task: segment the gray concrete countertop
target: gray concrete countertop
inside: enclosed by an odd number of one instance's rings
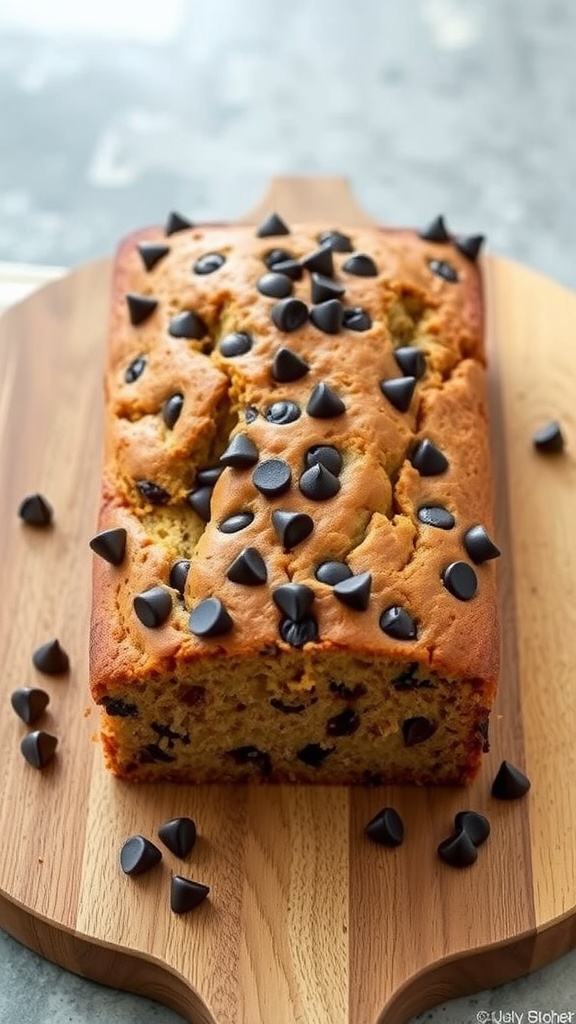
[[[96,4],[75,4],[69,0],[2,0],[0,15],[0,260],[71,266],[112,251],[119,236],[137,226],[162,221],[171,207],[198,219],[234,219],[255,204],[270,176],[277,174],[348,175],[360,202],[384,224],[421,224],[442,210],[457,230],[487,233],[490,250],[528,264],[571,287],[576,287],[576,4],[569,0],[320,0],[279,5],[260,0],[101,0]],[[79,979],[40,958],[0,932],[0,1024],[175,1024],[181,1018],[159,1005]],[[576,951],[535,974],[497,989],[439,1006],[418,1018],[438,1024],[576,1024]]]

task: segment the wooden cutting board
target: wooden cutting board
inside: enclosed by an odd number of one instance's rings
[[[0,323],[0,543],[3,598],[0,607],[1,692],[0,737],[0,925],[29,947],[76,973],[161,1000],[196,1024],[399,1024],[434,1003],[532,971],[576,944],[576,684],[576,575],[572,531],[576,490],[575,339],[576,295],[524,268],[491,256],[484,261],[489,309],[490,378],[499,542],[504,550],[500,571],[504,647],[500,698],[491,726],[492,750],[471,789],[130,786],[113,779],[103,769],[86,682],[91,563],[88,541],[94,532],[99,486],[101,439],[101,378],[110,271],[109,261],[87,265],[13,308]],[[336,226],[370,223],[340,180],[278,179],[248,221],[273,208],[290,219],[325,218]],[[154,839],[158,825],[175,815],[191,815],[202,836],[186,864],[166,852],[162,864],[137,880],[119,871],[118,854],[124,839],[137,831]],[[41,773],[26,764],[18,747],[26,729],[9,707],[10,693],[25,684],[45,687],[52,700],[41,726],[60,737],[57,759]],[[472,868],[457,871],[439,861],[435,847],[450,831],[455,811],[471,807],[488,814],[493,832]],[[406,822],[406,843],[394,851],[375,846],[363,836],[363,825],[389,803],[398,809]],[[533,787],[525,799],[503,804],[490,797],[490,782],[503,757],[526,769]],[[167,903],[171,871],[211,885],[211,898],[189,915],[174,916]],[[31,651],[56,635],[70,653],[72,669],[65,678],[43,677],[32,667]],[[26,528],[15,514],[22,496],[39,489],[55,505],[55,524],[48,532]],[[569,442],[565,455],[540,457],[530,446],[533,429],[553,416],[561,419]]]

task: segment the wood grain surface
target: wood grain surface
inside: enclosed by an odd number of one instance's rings
[[[104,772],[88,693],[87,650],[91,563],[88,542],[95,529],[101,458],[101,385],[110,270],[109,261],[87,265],[14,307],[0,322],[0,555],[2,569],[0,715],[0,926],[50,959],[82,975],[158,999],[198,1024],[399,1024],[434,1003],[525,974],[576,944],[576,807],[571,784],[576,772],[576,689],[570,681],[576,659],[576,581],[571,538],[576,477],[576,420],[574,409],[576,296],[522,267],[488,256],[484,262],[489,314],[491,421],[496,478],[503,654],[500,694],[491,727],[492,749],[474,786],[463,789],[138,786],[119,782]],[[338,226],[371,223],[339,179],[278,179],[248,221],[275,207],[286,219],[326,218]],[[159,824],[181,813],[195,818],[201,838],[186,863],[165,851],[163,861],[147,875],[132,880],[120,872],[117,858],[124,838],[139,831],[154,840]],[[56,760],[40,773],[25,763],[18,746],[28,729],[9,708],[12,690],[34,684],[50,692],[50,705],[40,725],[60,738]],[[450,832],[454,812],[470,807],[488,814],[493,831],[473,867],[458,872],[439,861],[435,846]],[[365,823],[387,803],[397,807],[406,824],[406,843],[395,851],[374,846],[362,835]],[[525,768],[533,787],[522,801],[499,803],[490,796],[490,783],[503,757]],[[189,915],[177,916],[169,910],[170,874],[181,874],[211,885],[210,898]],[[40,643],[57,636],[71,655],[71,671],[64,677],[44,677],[32,666],[31,653]],[[55,508],[55,522],[48,531],[24,527],[15,513],[23,495],[44,492]],[[561,419],[569,444],[564,455],[548,458],[534,453],[530,438],[537,426],[553,417]]]

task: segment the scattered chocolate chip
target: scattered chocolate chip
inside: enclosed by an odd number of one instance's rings
[[[262,221],[256,230],[256,237],[269,237],[290,234],[290,229],[281,217],[277,213],[272,212]]]
[[[404,839],[404,827],[402,819],[396,810],[391,807],[385,807],[375,815],[365,827],[364,831],[368,838],[377,844],[389,847],[396,847],[401,845]]]
[[[285,425],[295,421],[300,417],[301,413],[300,407],[294,402],[286,400],[281,400],[274,403],[265,410],[264,415],[267,421],[276,425]]]
[[[123,561],[125,556],[127,533],[126,529],[118,527],[106,530],[99,533],[90,540],[89,545],[93,552],[113,566],[119,566]]]
[[[361,683],[357,683],[352,686],[348,685],[344,682],[339,680],[329,680],[329,691],[343,700],[356,700],[361,697],[366,695],[367,690],[365,685]]]
[[[162,415],[165,425],[172,430],[180,416],[184,402],[184,396],[180,393],[176,393],[165,401],[162,407]]]
[[[160,862],[162,855],[160,849],[142,835],[133,835],[125,841],[120,852],[120,865],[123,872],[127,875],[134,877],[146,872]]]
[[[225,607],[219,599],[213,597],[202,600],[192,611],[189,620],[189,626],[192,633],[200,637],[210,637],[225,634],[233,628],[233,622]]]
[[[273,599],[278,608],[290,619],[296,622],[300,622],[304,619],[311,607],[315,596],[314,591],[305,584],[289,583],[276,587],[272,594]]]
[[[341,485],[339,480],[320,462],[316,464],[302,473],[299,479],[299,488],[302,494],[311,500],[318,501],[328,500],[333,497],[339,492]]]
[[[187,578],[191,563],[189,559],[180,559],[172,564],[169,574],[169,583],[171,587],[178,591],[180,595],[184,594]]]
[[[170,907],[172,911],[177,914],[183,914],[189,912],[203,902],[210,893],[210,887],[198,882],[183,877],[179,875],[175,875],[171,878],[170,893]]]
[[[154,298],[149,296],[132,293],[127,293],[126,298],[130,322],[133,326],[137,326],[147,320],[157,307],[158,301]]]
[[[370,316],[365,310],[359,307],[344,308],[343,315],[343,328],[359,332],[369,330],[372,325],[372,320]]]
[[[458,282],[459,278],[457,270],[448,262],[434,259],[427,264],[432,272],[446,281],[452,283]]]
[[[283,274],[275,271],[264,275],[257,280],[257,290],[264,296],[278,299],[282,299],[291,295],[293,288],[293,283],[291,279]]]
[[[516,799],[525,795],[530,788],[531,784],[526,775],[511,763],[509,761],[503,760],[493,782],[491,790],[492,796],[498,799],[507,800]]]
[[[464,535],[463,541],[467,552],[472,561],[476,564],[480,564],[485,561],[499,557],[501,553],[497,546],[493,543],[484,527],[478,524],[468,529]]]
[[[426,438],[417,443],[412,452],[410,460],[412,465],[419,472],[421,476],[430,476],[439,475],[445,472],[449,467],[449,463],[443,452],[430,440]]]
[[[200,486],[204,486],[213,487],[224,471],[224,467],[220,465],[214,465],[199,468],[196,474],[195,482]]]
[[[326,230],[321,233],[318,238],[319,244],[335,252],[352,252],[353,248],[351,240],[348,236],[337,230]]]
[[[289,551],[310,536],[314,528],[313,519],[308,514],[284,510],[274,510],[272,514],[272,523],[278,537],[285,551]]]
[[[550,454],[558,453],[562,452],[565,446],[565,439],[558,421],[551,421],[538,429],[534,434],[532,439],[533,445],[537,450],[543,453]]]
[[[319,565],[315,572],[316,579],[325,584],[330,586],[334,586],[339,583],[352,577],[352,570],[343,562],[334,560],[324,562]]]
[[[194,226],[192,222],[177,212],[171,211],[168,216],[165,229],[167,237],[176,233],[193,227]]]
[[[142,356],[138,356],[131,362],[125,371],[124,376],[124,381],[127,383],[134,383],[142,374],[146,365],[146,359]]]
[[[310,447],[305,454],[305,464],[308,469],[317,464],[321,464],[335,476],[339,475],[342,469],[343,462],[341,454],[338,449],[333,446],[318,444]]]
[[[348,707],[338,714],[332,717],[327,721],[326,732],[327,736],[337,737],[348,736],[354,734],[360,726],[360,717],[356,711]]]
[[[255,586],[264,584],[268,578],[266,565],[264,560],[256,548],[252,547],[248,547],[243,549],[230,565],[226,573],[226,577],[232,582],[249,586]]]
[[[137,248],[143,264],[147,271],[151,271],[170,251],[170,247],[159,243],[144,242],[138,244]]]
[[[340,299],[345,292],[344,285],[327,276],[314,272],[312,272],[312,278],[311,299],[314,304],[320,304],[332,299]]]
[[[404,691],[413,689],[428,688],[433,688],[431,680],[427,678],[420,678],[417,674],[420,666],[418,662],[411,662],[406,669],[397,676],[391,680],[391,685],[398,691]]]
[[[41,730],[37,730],[29,733],[23,738],[20,744],[21,752],[28,763],[33,767],[39,770],[45,767],[54,757],[58,741],[56,737]]]
[[[203,255],[196,261],[193,267],[193,272],[198,275],[208,275],[213,273],[222,267],[226,261],[226,257],[222,253],[212,252]]]
[[[315,642],[318,638],[318,626],[314,617],[310,615],[304,617],[301,622],[296,622],[288,618],[283,619],[280,624],[280,634],[282,639],[287,643],[296,648],[300,648],[309,642]]]
[[[230,466],[236,468],[245,468],[257,464],[259,455],[258,450],[251,438],[247,435],[242,433],[238,433],[232,439],[224,453],[220,457],[220,463],[224,466]]]
[[[333,591],[335,597],[342,603],[355,610],[364,611],[368,608],[371,587],[372,577],[368,571],[357,575],[354,575],[335,584]]]
[[[150,504],[158,506],[166,504],[170,498],[169,493],[159,485],[147,480],[136,481],[137,488],[140,493]]]
[[[251,512],[243,512],[234,514],[228,517],[219,524],[218,529],[225,534],[230,534],[235,533],[249,526],[254,521],[254,514]]]
[[[135,703],[127,702],[120,698],[105,697],[97,703],[102,705],[109,716],[114,717],[128,718],[133,717],[137,717],[138,713],[138,708]]]
[[[286,260],[278,261],[273,265],[274,272],[284,275],[293,281],[297,281],[301,279],[302,275],[302,266],[296,259],[287,259]]]
[[[396,639],[403,640],[412,640],[416,638],[417,633],[416,624],[413,618],[406,610],[399,606],[392,606],[383,612],[379,621],[380,628],[388,635]]]
[[[39,528],[51,526],[53,513],[52,507],[49,503],[41,494],[37,493],[25,497],[20,504],[18,510],[18,514],[25,524]]]
[[[268,269],[272,270],[278,263],[295,262],[292,255],[289,251],[279,248],[275,248],[270,251],[264,256],[263,260]]]
[[[162,586],[155,586],[134,597],[133,602],[134,611],[142,624],[149,628],[156,628],[164,624],[172,611],[172,596],[168,590]]]
[[[190,506],[200,517],[205,522],[209,522],[211,513],[212,486],[202,486],[193,490],[187,494],[186,501]]]
[[[402,732],[405,747],[410,747],[422,743],[435,733],[437,726],[425,716],[415,716],[405,720],[402,724]]]
[[[272,763],[269,754],[252,745],[246,745],[234,749],[229,752],[238,765],[250,764],[259,769],[264,776],[269,776],[272,771]]]
[[[226,357],[234,357],[245,354],[252,349],[253,340],[250,334],[246,332],[232,332],[221,340],[218,347],[221,354]]]
[[[415,377],[411,376],[398,377],[380,381],[380,388],[383,394],[394,407],[399,411],[403,413],[408,411],[413,396],[416,383]]]
[[[276,327],[280,330],[286,332],[293,332],[302,327],[308,318],[308,309],[306,305],[302,300],[295,298],[284,298],[274,305],[271,312],[272,319]]]
[[[456,561],[448,565],[444,570],[442,574],[442,581],[447,590],[455,597],[463,601],[467,601],[473,598],[476,592],[478,583],[476,574],[474,570],[468,563],[461,561]]]
[[[259,464],[254,471],[252,478],[255,487],[266,497],[275,497],[280,495],[290,488],[291,480],[291,470],[289,465],[281,459],[270,459]]]
[[[475,811],[468,810],[458,812],[455,816],[454,823],[457,831],[464,830],[476,847],[484,843],[490,834],[490,824],[487,818],[483,815]]]
[[[454,236],[453,241],[457,249],[466,257],[472,261],[476,261],[486,237],[480,234],[479,235],[461,236]]]
[[[195,822],[190,817],[183,816],[172,819],[164,823],[158,828],[157,833],[159,838],[170,851],[180,858],[186,858],[192,850],[195,844],[197,836],[197,831]]]
[[[423,524],[444,530],[448,530],[454,527],[455,523],[455,518],[448,510],[441,506],[421,506],[418,511],[418,518]]]
[[[342,265],[342,270],[348,273],[363,277],[372,277],[378,275],[378,269],[373,259],[368,255],[364,253],[353,253]]]
[[[175,757],[163,749],[156,743],[150,743],[144,745],[140,754],[141,763],[149,764],[150,763],[162,763],[166,764],[175,762]]]
[[[310,369],[309,364],[289,348],[281,347],[274,357],[272,365],[272,378],[278,382],[286,383],[295,381],[302,378]]]
[[[319,768],[325,760],[336,748],[334,747],[324,747],[316,743],[309,743],[298,751],[297,758],[310,767]]]
[[[61,645],[58,639],[54,639],[43,644],[34,651],[32,658],[34,666],[40,671],[45,674],[52,675],[62,674],[68,672],[69,668],[69,659],[68,655]]]
[[[200,340],[207,334],[208,330],[207,326],[200,316],[191,310],[185,310],[173,317],[169,325],[169,334],[174,337],[187,339]]]
[[[11,694],[11,705],[16,714],[28,725],[38,720],[42,715],[49,703],[49,695],[40,688],[19,688]]]
[[[443,215],[439,215],[434,218],[423,230],[419,232],[419,237],[424,240],[437,243],[446,243],[450,241],[450,235],[447,229]]]
[[[426,370],[426,363],[424,353],[418,348],[414,346],[404,346],[397,348],[394,352],[394,357],[399,367],[405,375],[414,377],[419,380],[424,374]]]
[[[309,416],[322,419],[335,417],[344,413],[346,408],[344,403],[340,397],[332,390],[328,384],[321,382],[314,387],[307,405],[306,410]]]
[[[344,308],[342,303],[339,299],[333,298],[322,302],[312,307],[310,313],[310,318],[315,327],[327,334],[337,334],[341,330],[343,319]]]
[[[462,830],[442,841],[437,848],[438,855],[443,861],[451,866],[458,867],[464,867],[472,865],[476,860],[478,855],[476,847],[466,832]]]
[[[304,257],[301,261],[302,266],[311,272],[315,272],[331,278],[333,276],[334,270],[332,251],[329,247],[323,246]]]
[[[275,709],[287,714],[295,714],[300,713],[306,709],[306,704],[288,704],[277,698],[271,698],[269,704]]]

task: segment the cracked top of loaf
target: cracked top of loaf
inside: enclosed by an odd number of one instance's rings
[[[473,257],[451,239],[432,242],[411,231],[339,227],[330,244],[327,224],[291,224],[287,233],[259,237],[254,226],[193,226],[169,234],[155,228],[130,236],[118,252],[106,372],[105,452],[100,530],[126,529],[126,558],[117,570],[96,558],[91,653],[93,682],[136,678],[179,661],[293,648],[308,652],[337,651],[416,662],[447,676],[494,679],[498,658],[495,571],[486,536],[492,532],[492,503],[486,403],[480,274]],[[135,610],[134,598],[157,588],[167,591],[169,609],[159,625],[149,626]]]

